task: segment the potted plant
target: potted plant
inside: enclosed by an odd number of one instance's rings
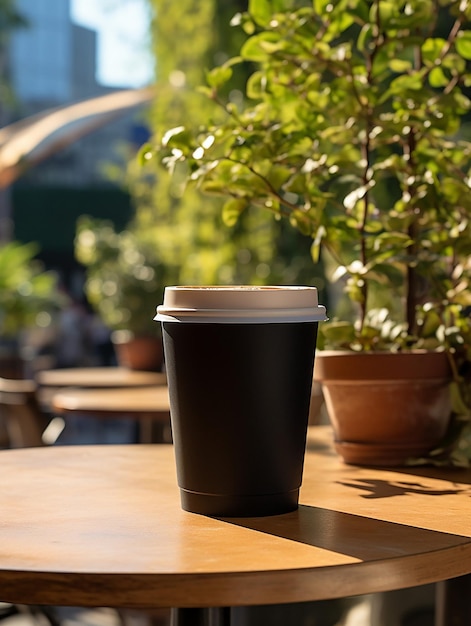
[[[151,370],[160,370],[163,362],[162,342],[158,326],[153,320],[157,304],[162,301],[164,286],[172,281],[170,269],[161,262],[155,249],[152,245],[136,235],[131,228],[118,232],[114,228],[111,222],[83,216],[78,222],[75,249],[76,258],[86,267],[85,292],[90,304],[95,310],[103,322],[112,332],[111,336],[119,363],[132,369]]]
[[[242,26],[248,36],[238,55],[210,71],[205,91],[215,104],[215,117],[206,127],[169,129],[141,151],[143,160],[153,158],[207,192],[227,196],[222,211],[227,224],[234,224],[248,206],[259,206],[278,217],[286,217],[295,228],[312,237],[312,256],[316,263],[322,254],[332,282],[339,281],[348,299],[330,311],[331,321],[321,329],[320,347],[332,349],[319,352],[316,360],[340,452],[350,462],[396,464],[428,454],[428,460],[462,462],[460,452],[470,415],[469,367],[471,360],[470,281],[471,149],[466,125],[471,109],[467,91],[471,83],[468,67],[471,56],[471,3],[467,0],[342,0],[336,1],[250,0],[248,12],[236,15],[232,24]],[[234,64],[254,63],[242,105],[219,95],[228,92]],[[355,405],[354,423],[345,430],[340,421],[348,405]],[[415,431],[408,431],[402,413],[415,405]],[[350,364],[355,374],[345,390],[331,376],[349,377]],[[384,373],[388,362],[398,362],[399,373]],[[366,406],[357,403],[355,393],[366,389]],[[424,380],[426,387],[417,400],[411,393]],[[371,393],[381,388],[387,391],[386,401]],[[406,370],[416,378],[410,388],[405,380]],[[338,415],[333,404],[338,395],[343,406]],[[408,387],[405,399],[395,404],[401,389]],[[366,363],[367,373],[362,375],[357,357]],[[366,420],[378,406],[383,410],[372,420]],[[433,412],[425,417],[427,403]],[[417,430],[418,421],[426,430]]]
[[[23,362],[21,354],[23,332],[35,327],[44,328],[51,325],[54,315],[65,303],[65,298],[58,288],[57,274],[45,270],[40,261],[36,258],[37,248],[33,243],[26,244],[16,241],[0,244],[0,376],[19,378],[23,376]]]

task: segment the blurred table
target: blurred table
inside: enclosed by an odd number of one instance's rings
[[[332,450],[330,428],[316,426],[310,430],[299,510],[273,517],[218,519],[189,513],[181,510],[172,445],[82,446],[0,451],[0,545],[9,547],[0,551],[0,600],[18,604],[127,607],[138,608],[181,607],[174,612],[174,626],[208,624],[206,611],[210,606],[219,626],[230,624],[233,614],[227,607],[304,602],[380,592],[452,579],[441,583],[436,626],[469,625],[470,600],[471,544],[471,471],[424,468],[375,469],[346,466]]]
[[[36,379],[39,385],[43,387],[88,387],[99,388],[122,387],[142,387],[152,385],[157,385],[166,384],[166,375],[160,372],[140,371],[132,370],[121,367],[86,367],[84,368],[74,368],[43,370],[37,374]]]
[[[82,388],[87,396],[89,391],[111,389],[122,390],[160,386],[165,386],[167,381],[166,374],[159,372],[133,370],[123,367],[83,367],[43,370],[37,374],[36,379],[38,386],[37,397],[41,406],[46,413],[54,412],[53,398],[57,392],[66,390],[71,392]],[[133,439],[134,426],[123,421],[124,411],[113,412],[114,401],[110,399],[112,406],[109,411],[101,410],[102,403],[99,399],[99,409],[94,413],[86,408],[81,414],[79,408],[63,411],[60,416],[69,417],[65,433],[66,441],[71,439],[70,443],[83,442],[83,433],[88,433],[85,437],[87,443],[96,437],[98,442],[115,438],[115,434],[124,432],[125,438]],[[159,409],[152,419],[149,412],[142,412],[138,418],[136,412],[130,412],[132,420],[139,419],[139,440],[149,441],[153,439],[152,430],[156,431],[155,440],[169,440],[168,416]],[[90,418],[99,418],[107,416],[114,419],[114,423],[109,422],[106,424],[90,423]],[[59,432],[64,426],[63,420],[55,420]],[[111,396],[104,396],[103,402],[107,403]],[[131,392],[130,403],[135,404],[134,397]],[[94,403],[96,398],[92,397],[90,401]],[[59,440],[63,442],[63,434]],[[122,391],[118,397],[122,398]],[[79,403],[83,402],[81,397]]]
[[[66,388],[53,394],[50,401],[53,411],[66,418],[71,415],[86,415],[99,418],[112,418],[125,416],[139,421],[139,439],[142,443],[170,441],[170,410],[168,390],[166,385],[158,386],[134,387],[99,389],[82,389]]]

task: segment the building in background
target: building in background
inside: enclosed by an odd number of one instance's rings
[[[90,29],[74,24],[70,16],[70,0],[17,0],[18,11],[28,20],[28,26],[17,30],[11,36],[8,55],[9,78],[16,98],[16,105],[10,114],[13,122],[44,110],[119,90],[100,85],[96,80],[97,33]],[[57,184],[74,186],[105,185],[111,184],[103,172],[103,164],[109,162],[120,163],[119,146],[132,140],[135,135],[135,126],[139,123],[135,114],[117,120],[70,146],[27,174],[23,182],[45,185]]]
[[[130,199],[125,192],[106,176],[103,166],[111,164],[123,167],[130,156],[130,149],[137,136],[143,141],[143,111],[139,110],[110,123],[66,147],[22,176],[10,191],[9,199],[13,221],[12,237],[21,241],[38,241],[41,251],[40,256],[48,266],[61,272],[65,283],[76,284],[79,269],[74,259],[73,246],[76,219],[83,213],[110,219],[118,226],[124,227],[132,212]],[[9,108],[6,122],[11,123],[53,108],[113,92],[119,89],[102,86],[96,80],[97,44],[97,32],[73,23],[70,14],[70,0],[16,0],[17,11],[28,21],[28,26],[12,31],[5,54],[7,75],[15,96],[14,105]]]

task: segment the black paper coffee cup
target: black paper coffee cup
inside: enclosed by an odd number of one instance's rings
[[[162,323],[166,368],[169,388],[172,428],[182,508],[187,511],[221,517],[256,516],[280,514],[296,509],[301,485],[318,322],[325,319],[325,308],[317,304],[317,289],[310,287],[168,287],[156,318]]]

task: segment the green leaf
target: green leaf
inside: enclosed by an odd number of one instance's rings
[[[427,311],[420,329],[421,333],[420,332],[421,336],[426,337],[435,336],[436,333],[441,324],[441,319],[437,312],[433,310]]]
[[[314,0],[314,6],[316,13],[320,16],[324,15],[326,10],[327,9],[325,8],[331,4],[331,0]]]
[[[347,345],[355,340],[355,331],[353,325],[348,322],[339,322],[333,321],[325,324],[319,325],[319,329],[322,334],[325,344],[331,347],[340,347],[343,345]]]
[[[309,236],[311,235],[313,226],[312,222],[308,215],[304,212],[300,210],[296,210],[291,213],[290,218],[290,223],[304,235]]]
[[[167,131],[164,135],[162,139],[162,145],[171,147],[182,146],[189,146],[191,141],[191,136],[188,130],[183,126],[178,126]]]
[[[372,23],[377,22],[378,18],[378,8],[380,13],[379,19],[383,27],[387,27],[388,24],[397,12],[396,2],[389,0],[382,0],[381,2],[377,2],[373,3],[370,10],[370,14],[369,18]]]
[[[386,284],[390,286],[399,287],[403,284],[404,277],[401,271],[391,264],[382,263],[378,263],[373,270],[368,272],[367,277],[369,280],[373,280],[380,284]]]
[[[448,53],[446,57],[442,61],[442,66],[450,70],[453,75],[462,74],[466,72],[467,65],[466,60],[457,54]]]
[[[148,161],[150,161],[154,156],[154,152],[152,147],[149,143],[145,143],[147,144],[142,145],[138,152],[137,157],[137,161],[142,168]]]
[[[453,381],[450,384],[450,392],[452,408],[456,414],[461,415],[468,416],[470,413],[470,408],[464,400],[461,391],[460,387],[457,382]]]
[[[461,31],[456,41],[456,48],[459,54],[464,58],[471,61],[471,31]]]
[[[449,80],[443,71],[441,67],[436,67],[431,70],[429,77],[429,82],[432,87],[437,88],[446,86],[448,84]]]
[[[364,52],[369,44],[373,38],[373,29],[372,24],[366,23],[362,28],[358,37],[357,42],[357,47],[359,51]]]
[[[263,26],[269,21],[273,14],[286,8],[284,0],[249,0],[249,13],[254,20],[254,21]]]
[[[413,242],[407,233],[397,232],[390,231],[378,235],[375,237],[374,246],[374,250],[380,250],[384,247],[398,246],[402,248],[405,248],[411,245]]]
[[[403,60],[398,58],[389,60],[389,66],[392,71],[396,73],[403,73],[408,71],[412,69],[412,65],[411,61],[407,60]]]
[[[411,75],[402,75],[394,79],[391,84],[390,89],[392,93],[402,94],[408,90],[418,91],[423,89],[423,82],[422,77],[418,74],[413,74]]]
[[[270,53],[264,45],[272,43],[276,45],[279,41],[279,37],[275,33],[265,32],[253,36],[245,42],[241,50],[241,56],[246,60],[257,62],[262,62],[269,58]]]
[[[421,47],[422,58],[426,64],[430,65],[434,65],[437,59],[439,58],[446,43],[445,39],[441,38],[427,38],[424,42]]]
[[[291,171],[290,168],[279,165],[273,165],[266,176],[271,186],[275,189],[280,189],[284,183],[288,181],[291,175]]]
[[[260,99],[265,92],[266,86],[266,75],[262,72],[255,72],[251,74],[247,81],[246,90],[247,97],[254,100]]]
[[[209,194],[218,195],[227,195],[227,185],[225,182],[217,180],[210,180],[208,181],[204,181],[202,185],[202,189],[205,193]]]
[[[241,214],[245,209],[249,205],[245,199],[240,199],[232,198],[225,203],[222,209],[222,217],[225,224],[230,227],[236,224]]]
[[[220,66],[213,69],[209,72],[207,72],[206,77],[208,84],[212,87],[218,88],[222,86],[226,83],[232,78],[233,72],[231,68],[227,66]]]

